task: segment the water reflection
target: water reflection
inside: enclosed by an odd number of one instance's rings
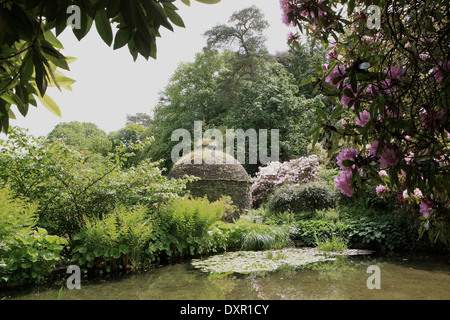
[[[62,299],[103,300],[127,299],[138,300],[243,300],[268,299],[273,300],[346,299],[450,299],[450,262],[448,257],[416,256],[358,256],[356,257],[340,257],[334,261],[316,263],[301,269],[283,268],[275,272],[243,275],[237,274],[229,274],[225,276],[208,275],[194,268],[189,264],[171,265],[153,269],[145,273],[132,275],[121,279],[83,283],[80,290],[63,290]],[[26,292],[2,294],[4,299],[44,299],[57,300],[60,287],[42,288]],[[371,275],[365,272],[370,265],[378,265],[381,270],[381,290],[369,290],[366,284],[367,278]]]

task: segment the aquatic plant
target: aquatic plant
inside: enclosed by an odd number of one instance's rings
[[[194,267],[199,269],[204,272],[209,273],[217,273],[221,274],[226,273],[254,273],[274,271],[287,266],[299,268],[309,264],[324,261],[330,261],[334,260],[336,256],[343,255],[354,255],[369,254],[373,251],[363,250],[352,250],[348,249],[340,252],[329,252],[325,255],[316,248],[303,248],[299,249],[293,248],[284,248],[286,249],[259,251],[244,251],[228,252],[223,254],[211,256],[206,259],[194,259],[190,262]]]

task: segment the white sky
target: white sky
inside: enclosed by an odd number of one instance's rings
[[[200,52],[207,42],[202,33],[220,23],[226,23],[233,12],[255,5],[262,10],[270,26],[265,34],[268,38],[267,47],[271,53],[287,50],[286,37],[289,29],[281,23],[281,11],[278,0],[222,0],[220,4],[208,5],[191,0],[191,6],[187,7],[177,0],[178,12],[184,21],[186,29],[175,27],[173,32],[161,27],[162,38],[157,39],[158,53],[157,61],[150,58],[148,62],[140,56],[135,63],[126,46],[115,51],[100,39],[94,25],[86,37],[79,43],[70,29],[66,29],[59,37],[65,48],[62,54],[78,58],[70,66],[71,72],[63,70],[66,76],[77,81],[72,87],[72,92],[64,90],[60,92],[54,88],[49,88],[47,92],[58,104],[62,113],[62,118],[57,117],[40,104],[37,109],[31,105],[28,115],[24,118],[16,111],[17,120],[10,120],[11,125],[29,129],[29,133],[36,136],[47,135],[58,123],[71,121],[92,122],[108,133],[124,127],[127,114],[150,113],[157,101],[159,92],[163,90],[180,62],[192,61],[196,53]]]

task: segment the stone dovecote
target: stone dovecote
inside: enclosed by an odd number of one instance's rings
[[[206,196],[210,202],[218,200],[223,196],[229,196],[238,210],[228,217],[224,217],[224,221],[231,221],[251,209],[252,205],[251,188],[251,179],[242,165],[235,159],[231,156],[221,151],[217,150],[216,145],[210,142],[203,141],[201,149],[196,150],[181,158],[173,167],[168,176],[170,178],[181,178],[186,175],[198,177],[200,179],[187,184],[187,188],[193,197],[202,197]],[[202,159],[199,163],[195,163],[194,159]]]

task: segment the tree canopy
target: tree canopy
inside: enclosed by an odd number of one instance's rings
[[[299,93],[298,80],[291,74],[296,68],[286,63],[279,63],[275,57],[269,54],[263,41],[264,32],[268,25],[261,11],[255,6],[233,13],[230,19],[229,25],[219,25],[205,32],[207,44],[202,53],[198,53],[194,61],[180,64],[160,97],[160,101],[153,111],[153,124],[148,131],[148,135],[154,137],[154,142],[147,148],[148,154],[152,159],[165,159],[165,167],[171,169],[171,149],[179,142],[171,141],[172,132],[180,128],[188,130],[193,138],[194,121],[202,121],[204,130],[219,129],[225,138],[227,129],[257,130],[267,129],[269,133],[267,139],[269,145],[271,140],[270,130],[277,129],[280,135],[280,159],[287,160],[300,155],[306,155],[308,145],[310,140],[306,133],[313,127],[313,116],[316,108],[325,108],[324,101],[310,90],[308,99]],[[253,164],[246,160],[243,166],[251,175],[256,172],[261,163]],[[309,57],[309,53],[305,53],[297,61]],[[293,50],[289,55],[295,56],[300,55]],[[248,161],[249,148],[247,143],[246,156]],[[312,59],[306,61],[320,65]]]
[[[76,150],[84,152],[86,155],[93,154],[99,154],[105,156],[111,149],[111,143],[108,138],[107,134],[93,123],[81,123],[76,121],[65,123],[61,123],[55,126],[55,128],[47,135],[47,139],[54,141],[59,140],[70,146],[75,147]]]

